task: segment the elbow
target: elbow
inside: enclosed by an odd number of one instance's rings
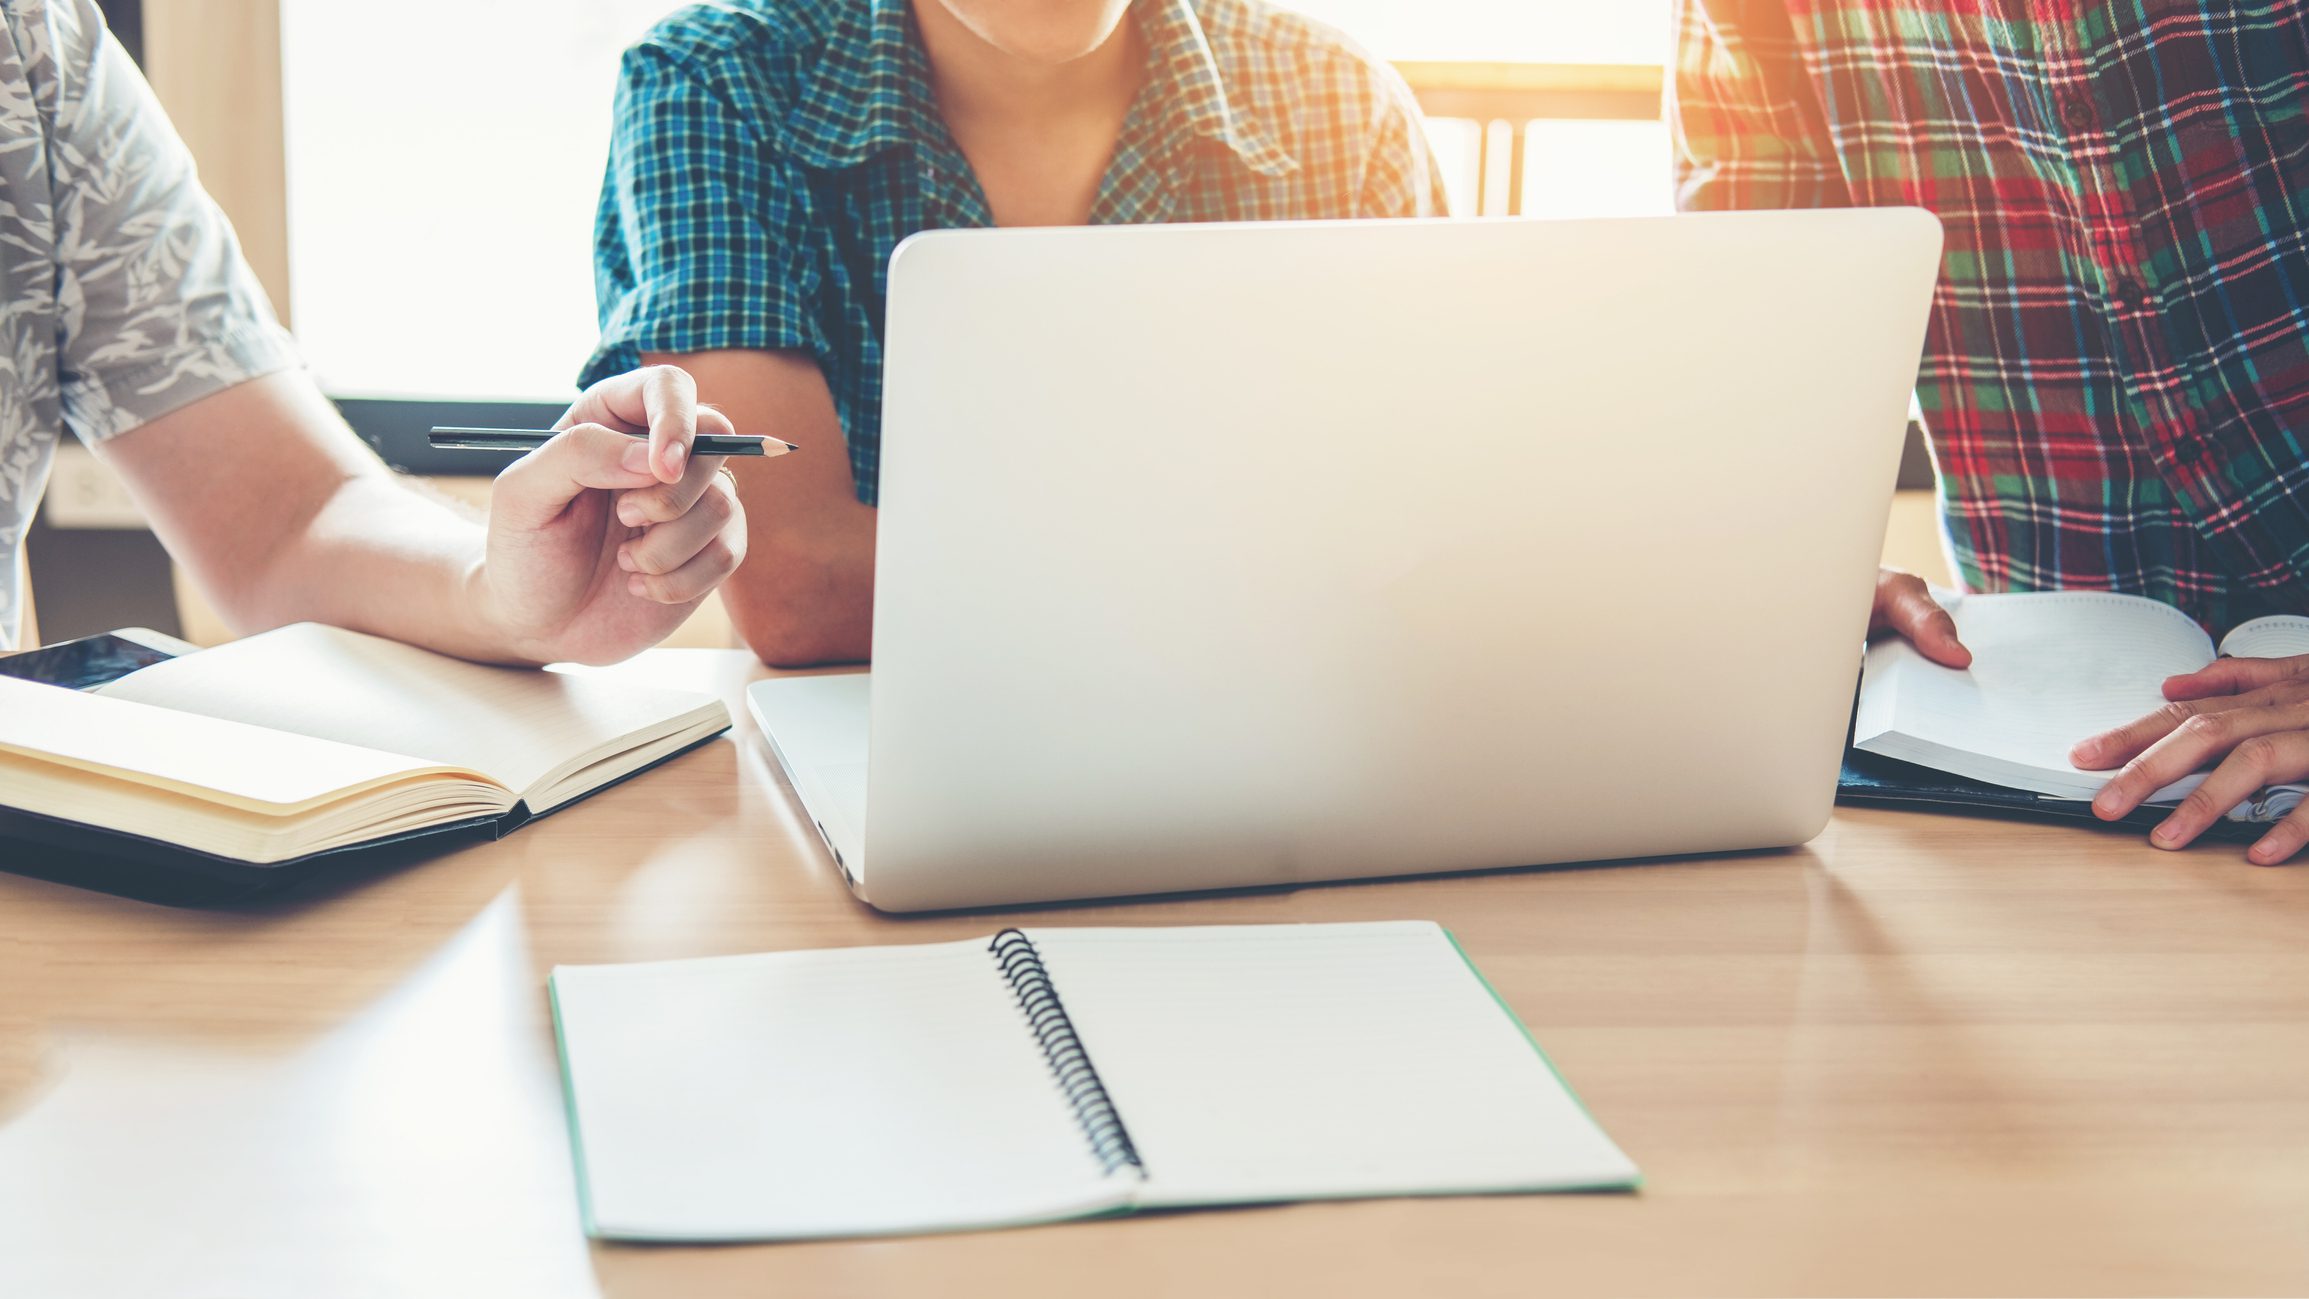
[[[821,602],[752,589],[742,593],[733,586],[725,589],[725,600],[735,629],[764,665],[781,670],[867,662],[870,656],[870,622],[864,618],[844,617]]]
[[[861,649],[854,649],[831,638],[813,633],[805,628],[765,628],[747,627],[740,630],[748,645],[765,666],[775,669],[797,669],[866,662],[868,655]]]

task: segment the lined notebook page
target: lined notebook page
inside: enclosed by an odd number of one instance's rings
[[[768,954],[632,965],[557,968],[551,976],[594,1233],[636,1239],[768,1239],[949,1230],[1069,1217],[1127,1201],[1128,1186],[1107,1183],[983,938],[959,943]]]
[[[2196,622],[2169,606],[2140,597],[2078,592],[1965,596],[1950,610],[1975,661],[1967,671],[1940,667],[1897,640],[1881,641],[1868,651],[1859,722],[1862,747],[1896,757],[1919,759],[1865,742],[1870,735],[1890,731],[1949,750],[1982,756],[2009,770],[1990,767],[1960,773],[2009,784],[2086,797],[2106,781],[2108,773],[2079,773],[2066,755],[2083,738],[2140,718],[2163,705],[2162,681],[2205,666],[2215,656],[2210,640]],[[2030,770],[2053,778],[2031,782],[2015,778]]]
[[[2309,653],[2309,617],[2274,615],[2251,620],[2233,628],[2220,644],[2220,652],[2227,656],[2279,658]]]
[[[100,694],[476,769],[526,798],[555,774],[676,730],[702,709],[720,714],[716,702],[701,695],[650,690],[573,675],[477,665],[388,640],[315,624],[297,624],[155,665],[105,686]]]
[[[1144,1162],[1148,1179],[1135,1202],[1149,1206],[1333,1197],[1632,1185],[1637,1171],[1588,1116],[1438,926],[1423,922],[1163,929],[1037,929],[1028,931]]]

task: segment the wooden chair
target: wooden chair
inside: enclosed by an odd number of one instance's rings
[[[1483,63],[1455,62],[1402,62],[1395,64],[1429,118],[1472,121],[1479,127],[1475,211],[1464,215],[1521,215],[1525,185],[1527,129],[1531,122],[1546,120],[1657,121],[1662,114],[1663,68],[1649,65]],[[1505,161],[1504,197],[1494,197],[1496,168]],[[1504,148],[1494,149],[1494,136],[1504,135]]]

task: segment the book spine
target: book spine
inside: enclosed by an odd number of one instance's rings
[[[1027,1024],[1047,1059],[1062,1096],[1073,1111],[1103,1172],[1110,1175],[1126,1167],[1144,1177],[1144,1163],[1075,1029],[1038,950],[1024,933],[1014,928],[997,933],[988,947],[1012,988]]]

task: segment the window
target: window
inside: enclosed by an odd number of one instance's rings
[[[1295,0],[1285,5],[1343,29],[1375,53],[1390,60],[1654,64],[1664,61],[1669,33],[1669,0]]]
[[[317,375],[333,395],[478,399],[565,397],[595,338],[590,245],[619,52],[667,10],[673,0],[409,0],[391,5],[281,0],[293,321]],[[1666,0],[1300,0],[1299,7],[1354,34],[1378,55],[1396,60],[1659,63],[1667,37]],[[1655,122],[1556,122],[1531,129],[1525,211],[1553,215],[1662,210],[1667,206],[1665,135]],[[1436,123],[1435,138],[1464,210],[1477,137],[1469,123]]]
[[[1670,11],[1666,0],[1432,0],[1412,5],[1395,0],[1296,0],[1291,6],[1349,32],[1374,52],[1395,61],[1513,64],[1662,64],[1670,51]],[[1535,216],[1572,217],[1663,213],[1672,209],[1668,133],[1658,121],[1536,121],[1528,127],[1521,212]],[[1454,212],[1474,213],[1481,126],[1471,121],[1431,121],[1429,135],[1445,174]],[[1495,155],[1505,142],[1494,136]]]
[[[340,0],[281,0],[292,321],[318,378],[332,394],[484,398],[566,396],[596,337],[589,248],[620,51],[673,5],[665,0],[402,0],[395,4],[347,4]]]

